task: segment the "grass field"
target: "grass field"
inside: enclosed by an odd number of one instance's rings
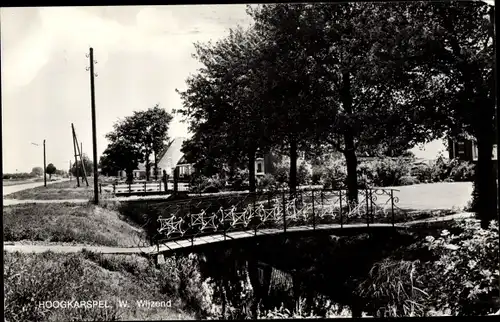
[[[88,178],[89,184],[88,188],[84,182],[80,187],[77,187],[76,180],[52,183],[46,187],[42,186],[30,189],[20,191],[4,196],[5,199],[34,200],[54,200],[87,199],[93,198],[93,185],[92,178]]]
[[[6,180],[4,179],[2,183],[3,186],[11,186],[23,184],[35,182],[43,182],[43,178],[35,178],[33,179],[14,180]]]
[[[132,247],[145,242],[142,231],[121,220],[122,216],[118,212],[89,204],[83,204],[55,203],[53,204],[25,204],[9,206],[3,208],[4,234],[4,241],[18,241],[57,242],[62,242],[95,245]]]
[[[178,296],[173,296],[166,284],[171,282],[165,269],[157,269],[145,258],[134,256],[104,256],[83,251],[75,254],[59,254],[47,252],[42,254],[4,253],[5,321],[95,321],[138,320],[166,320],[193,319],[193,315],[185,313],[187,307]],[[88,300],[105,301],[108,308],[89,308],[53,309],[40,307],[39,303],[46,301],[90,301]],[[171,307],[139,307],[136,302],[141,300],[163,301]],[[127,302],[128,307],[120,307],[118,301]]]

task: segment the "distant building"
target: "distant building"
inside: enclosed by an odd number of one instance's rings
[[[166,148],[157,156],[158,164],[158,178],[161,178],[163,174],[164,169],[169,177],[173,176],[173,170],[175,167],[179,167],[179,177],[184,178],[192,174],[193,170],[192,165],[185,162],[184,155],[181,150],[183,142],[187,139],[181,137],[177,137],[170,141]],[[137,169],[133,171],[133,178],[146,178],[146,170],[145,163],[140,163]],[[151,161],[150,178],[154,178],[154,159]],[[126,177],[126,171],[119,171],[119,177]]]
[[[448,153],[450,159],[458,158],[458,159],[475,163],[478,159],[478,151],[476,141],[472,138],[466,138],[458,140],[454,140],[448,139]],[[493,147],[492,159],[497,161],[497,146],[496,143]]]

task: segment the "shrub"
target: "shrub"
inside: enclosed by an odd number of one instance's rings
[[[325,165],[325,171],[324,176],[321,181],[321,183],[325,188],[329,188],[336,189],[345,187],[345,185],[347,178],[347,173],[344,160],[334,160]]]
[[[165,293],[180,297],[186,302],[186,308],[198,313],[204,318],[210,314],[213,308],[212,305],[213,290],[210,286],[210,280],[203,279],[200,270],[199,260],[197,254],[191,254],[187,257],[170,257],[166,259],[165,264],[161,265],[160,272],[161,276],[160,281],[163,281],[162,289],[162,293]]]
[[[311,182],[314,186],[315,185],[321,184],[322,180],[325,175],[326,171],[325,167],[321,165],[316,165],[312,167],[311,174]]]
[[[277,183],[281,185],[285,185],[288,184],[289,180],[289,172],[290,170],[289,165],[284,162],[280,162],[280,163],[276,165],[275,170],[274,176]]]
[[[373,163],[373,183],[375,186],[379,186],[383,187],[388,186],[396,186],[401,184],[401,178],[408,175],[410,168],[409,162],[402,159],[383,159]]]
[[[357,171],[357,179],[359,188],[366,188],[373,185],[373,168],[371,163],[369,162],[361,162],[358,164]]]
[[[450,169],[447,161],[441,156],[439,156],[439,157],[432,165],[431,176],[431,180],[434,182],[441,182],[446,180],[449,176]]]
[[[408,185],[410,185],[419,184],[420,182],[417,177],[411,176],[404,176],[400,178],[399,184],[403,186]]]
[[[192,176],[190,183],[190,190],[195,193],[202,192],[216,192],[220,191],[224,189],[227,181],[217,176],[207,177],[201,175],[199,176]]]
[[[260,189],[271,189],[275,188],[277,184],[275,179],[273,175],[269,174],[265,174],[263,177],[259,177],[257,180],[257,187]]]
[[[433,181],[433,175],[432,177],[433,172],[433,168],[431,165],[424,163],[416,165],[412,168],[411,174],[416,177],[419,182],[423,182],[428,183]]]
[[[475,172],[474,165],[469,162],[457,159],[452,159],[449,164],[449,178],[454,181],[460,182],[469,181],[473,181]]]
[[[305,162],[302,162],[297,168],[297,185],[305,185],[309,183],[311,181],[312,171],[311,167]]]
[[[439,260],[431,263],[425,272],[430,298],[429,304],[434,310],[446,312],[452,315],[485,315],[495,312],[491,300],[494,296],[498,296],[498,287],[499,271],[497,258],[499,249],[498,232],[498,222],[492,221],[489,229],[481,229],[479,223],[475,221],[466,221],[458,225],[463,231],[457,235],[450,234],[447,230],[443,230],[441,236],[437,238],[429,236],[426,240],[426,245],[439,256]]]

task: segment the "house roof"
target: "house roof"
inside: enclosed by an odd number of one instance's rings
[[[181,150],[183,144],[186,138],[182,137],[175,137],[170,143],[168,147],[160,158],[159,157],[158,166],[159,168],[164,169],[168,171],[177,165],[184,155]]]

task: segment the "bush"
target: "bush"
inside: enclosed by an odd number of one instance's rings
[[[402,159],[383,159],[373,163],[373,185],[382,187],[391,186],[396,186],[401,184],[402,177],[407,176],[409,172],[410,168],[409,162]]]
[[[459,182],[473,181],[475,172],[474,165],[469,162],[456,159],[452,159],[449,164],[449,178],[454,181]]]
[[[305,185],[311,182],[312,170],[310,166],[305,162],[302,162],[297,168],[297,185]]]
[[[190,183],[190,190],[195,193],[204,192],[218,192],[225,189],[226,184],[226,180],[222,179],[217,176],[207,177],[201,175],[199,176],[192,176]]]
[[[411,171],[412,176],[416,177],[419,182],[425,183],[429,183],[433,181],[433,176],[432,178],[433,171],[433,167],[430,165],[426,163],[421,163],[423,164],[414,165]]]
[[[17,173],[9,174],[7,173],[2,175],[3,180],[23,180],[37,177],[36,174],[22,173]]]
[[[439,256],[439,260],[429,264],[425,272],[430,299],[428,304],[436,311],[446,312],[452,315],[484,315],[492,313],[496,310],[491,300],[494,296],[498,296],[499,289],[498,287],[499,271],[497,258],[499,249],[498,232],[498,222],[493,221],[488,229],[481,229],[479,223],[474,221],[467,221],[458,225],[463,231],[457,235],[451,234],[445,229],[439,238],[427,237],[426,244],[431,250]],[[451,249],[449,245],[454,245]]]
[[[399,184],[403,186],[408,185],[410,185],[419,184],[420,182],[417,177],[411,176],[405,176],[401,177]]]
[[[325,175],[326,171],[325,167],[321,165],[315,165],[312,167],[311,176],[311,182],[314,186],[315,185],[321,184],[322,180]]]
[[[432,182],[441,182],[446,180],[449,176],[450,169],[447,161],[441,156],[432,164],[431,177]]]
[[[273,175],[269,174],[265,174],[263,177],[259,177],[257,180],[257,185],[258,189],[272,189],[276,188],[277,184],[277,183]]]
[[[337,189],[344,188],[347,178],[347,172],[344,160],[335,160],[329,162],[324,168],[325,170],[324,175],[321,180],[321,184],[326,188]]]
[[[163,284],[161,288],[163,293],[169,294],[183,299],[186,304],[186,308],[198,313],[202,318],[206,318],[212,311],[213,294],[213,290],[210,286],[210,280],[204,280],[201,276],[198,255],[191,254],[187,257],[168,257],[165,262],[160,268],[161,280]]]

